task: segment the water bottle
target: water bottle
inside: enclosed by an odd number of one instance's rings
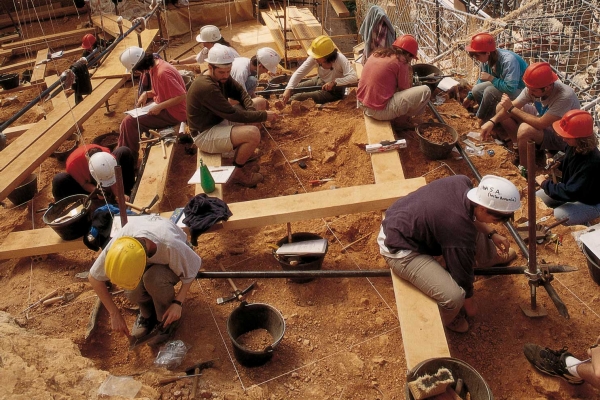
[[[212,193],[215,189],[215,182],[207,166],[204,164],[202,159],[200,159],[200,172],[201,186],[205,194]]]

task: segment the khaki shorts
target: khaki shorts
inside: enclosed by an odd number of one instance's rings
[[[200,133],[194,138],[194,142],[199,149],[204,152],[213,154],[224,153],[233,151],[233,145],[231,139],[231,132],[234,126],[229,120],[223,120],[222,122]]]

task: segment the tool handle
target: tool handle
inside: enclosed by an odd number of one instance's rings
[[[134,204],[127,201],[125,201],[125,205],[137,211],[143,211],[143,208],[135,205]]]
[[[173,376],[175,377],[166,378],[162,378],[164,379],[159,380],[159,384],[161,385],[165,385],[179,380],[182,377],[178,376]]]
[[[44,297],[40,298],[39,302],[44,302],[44,301],[49,299],[57,295],[58,291],[58,289],[54,289],[54,290],[45,295]]]
[[[63,300],[63,296],[59,296],[61,297],[55,297],[48,299],[45,300],[41,303],[45,306],[49,306]]]

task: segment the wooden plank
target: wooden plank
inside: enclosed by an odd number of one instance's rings
[[[27,68],[31,68],[35,63],[35,59],[32,58],[21,62],[8,65],[1,67],[0,68],[0,74],[7,73]]]
[[[137,36],[134,34],[130,34],[117,44],[100,67],[98,67],[92,78],[95,79],[131,77],[119,60],[120,55],[129,47],[134,46],[138,46]],[[142,47],[146,50],[148,49],[158,32],[158,29],[146,29],[141,33]]]
[[[40,91],[42,91],[46,89],[45,84],[44,82],[40,82],[40,83],[32,85],[33,84],[27,83],[23,84],[15,88],[6,90],[2,89],[0,89],[0,95],[8,94],[22,91],[32,89],[36,89]]]
[[[30,145],[23,153],[0,172],[0,201],[4,198],[44,161],[50,154],[60,146],[62,142],[74,132],[77,124],[81,123],[91,116],[99,106],[105,102],[109,97],[121,87],[125,80],[124,78],[115,78],[106,80],[99,84],[90,95],[86,96],[82,102],[73,107],[68,117],[62,119],[45,132],[40,133],[44,136]],[[25,138],[29,132],[27,134],[19,137],[15,141]],[[3,153],[10,148],[10,146],[3,150]]]
[[[322,28],[320,24],[313,15],[309,9],[305,8],[287,7],[287,15],[289,16],[290,20],[291,29],[294,35],[298,40],[305,51],[309,49],[313,39],[321,35],[327,35],[326,33],[322,33]]]
[[[270,12],[261,12],[263,19],[271,34],[277,48],[278,53],[283,57],[285,47],[283,35],[281,26],[274,15]],[[292,49],[288,47],[288,53],[287,55],[288,59],[296,60],[303,59],[307,57],[305,53],[297,49]],[[288,46],[291,45],[300,44],[294,41],[289,41],[290,38],[293,38],[293,34],[289,33],[288,36]]]
[[[16,42],[3,44],[1,48],[7,50],[12,49],[23,48],[27,47],[29,51],[33,51],[30,47],[40,44],[47,48],[50,42],[54,47],[56,41],[74,38],[80,43],[83,36],[88,33],[95,34],[95,28],[84,28],[60,33],[37,37]]]
[[[51,101],[54,109],[68,107],[68,100],[64,90],[61,90]],[[47,87],[51,87],[60,77],[55,75],[49,76],[44,79],[45,84],[46,83]],[[73,103],[74,106],[74,100]]]
[[[51,9],[47,8],[38,12],[36,5],[36,10],[28,13],[20,13],[18,17],[18,22],[21,24],[54,18],[59,18],[70,15],[87,14],[87,7],[78,9],[74,6],[58,7]],[[13,21],[8,17],[0,17],[0,29],[13,26]],[[40,9],[46,6],[39,6]],[[12,18],[15,18],[14,13]]]
[[[200,159],[202,159],[205,165],[210,166],[221,166],[222,162],[221,154],[213,154],[201,152],[198,148],[197,157],[197,165],[200,169]],[[215,190],[209,194],[212,197],[217,197],[223,200],[223,189],[222,184],[215,184]],[[197,195],[205,192],[200,184],[195,184],[195,194]]]
[[[226,230],[260,227],[268,225],[332,216],[385,209],[400,197],[404,196],[420,187],[425,185],[425,178],[417,178],[393,183],[367,185],[335,189],[335,197],[329,190],[243,202],[228,204],[233,214],[230,219],[214,226]],[[81,240],[76,240],[68,242],[62,241],[51,228],[42,228],[34,231],[23,231],[11,232],[0,246],[0,260],[61,252],[63,251],[87,248]],[[163,215],[168,218],[171,213]]]
[[[425,359],[440,357],[451,357],[440,315],[438,306],[435,301],[412,285],[411,283],[392,274],[393,284],[406,358],[407,366],[409,370]],[[404,178],[404,175],[398,151],[390,151],[370,155],[376,182],[381,184],[397,181]],[[395,140],[391,126],[390,121],[381,121],[365,116],[368,144],[374,144],[386,140]]]
[[[163,150],[160,144],[152,146],[148,158],[144,167],[144,171],[139,183],[133,204],[140,208],[147,207],[157,194],[160,200],[149,210],[155,213],[159,208],[161,201],[164,196],[164,192],[169,171],[173,156],[173,143],[167,143],[165,147],[166,158],[163,157]]]
[[[35,123],[31,124],[28,124],[6,128],[3,132],[9,140],[13,138],[21,135],[36,125]]]
[[[342,1],[343,0],[329,0],[330,3],[336,13],[337,17],[349,17],[350,13],[346,6]]]
[[[20,40],[21,38],[19,35],[19,34],[14,33],[16,34],[1,36],[0,39],[0,44],[10,42],[17,40]]]
[[[92,17],[92,21],[94,25],[115,38],[121,35],[118,27],[117,20],[120,16],[104,14],[106,15],[94,16]],[[124,33],[131,28],[132,24],[128,19],[122,19],[122,28]]]
[[[35,65],[33,69],[33,73],[32,74],[30,83],[35,84],[43,81],[45,76],[47,64],[46,60],[48,59],[48,49],[42,49],[37,52],[37,55]]]

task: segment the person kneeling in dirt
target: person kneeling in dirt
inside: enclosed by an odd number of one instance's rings
[[[413,74],[410,63],[413,59],[417,59],[418,44],[412,35],[403,35],[394,41],[392,48],[381,48],[374,51],[365,64],[358,87],[357,98],[364,114],[378,120],[393,121],[394,125],[403,128],[408,127],[410,118],[423,112],[431,96],[431,91],[427,85],[412,87]]]
[[[94,290],[110,314],[112,330],[137,338],[145,336],[160,322],[164,335],[170,335],[178,326],[187,293],[201,266],[201,258],[187,245],[187,235],[170,220],[154,215],[139,217],[131,221],[118,231],[100,254],[92,266],[88,278]],[[139,305],[140,311],[130,334],[124,318],[112,298],[105,283],[108,280],[124,290],[129,301]],[[181,280],[181,287],[176,295],[174,287]]]
[[[317,104],[322,104],[339,100],[343,98],[345,91],[345,86],[354,84],[359,80],[356,72],[349,61],[343,54],[339,52],[332,40],[327,36],[319,36],[313,40],[307,52],[309,56],[295,72],[291,77],[281,98],[282,103],[285,105],[290,100],[294,100],[301,101],[311,99]],[[300,80],[308,74],[318,64],[318,76],[307,80],[301,83]],[[307,87],[321,87],[321,89],[309,92],[292,94],[295,88],[304,88]]]
[[[559,81],[550,64],[542,61],[531,65],[524,71],[523,80],[526,86],[515,100],[511,101],[507,94],[503,94],[501,100],[496,109],[496,114],[481,126],[483,139],[487,139],[496,125],[501,124],[513,145],[513,150],[519,153],[513,162],[518,168],[522,175],[526,176],[527,154],[527,141],[534,140],[537,148],[554,151],[563,150],[566,144],[562,138],[553,130],[552,124],[557,121],[568,111],[581,108],[576,94],[571,87]]]
[[[535,178],[541,189],[536,192],[536,196],[541,198],[548,207],[554,208],[554,215],[557,220],[567,217],[566,225],[574,225],[585,224],[594,219],[600,217],[600,162],[600,152],[597,138],[593,130],[594,122],[592,115],[586,111],[580,110],[571,110],[564,115],[561,120],[554,123],[553,127],[557,134],[563,138],[567,144],[564,157],[561,161],[554,164],[551,168],[556,168],[562,172],[561,182],[556,182],[545,175],[540,175]]]
[[[187,105],[188,125],[195,144],[202,151],[209,153],[225,153],[234,151],[233,164],[236,168],[230,182],[248,187],[254,187],[263,180],[263,176],[259,173],[247,171],[246,164],[254,154],[260,142],[260,131],[258,127],[253,125],[241,125],[245,123],[255,123],[275,120],[279,114],[272,111],[266,111],[268,104],[267,100],[263,98],[258,98],[251,99],[245,89],[230,76],[231,66],[234,60],[234,56],[227,47],[216,44],[210,49],[207,60],[209,69],[202,75],[197,77],[192,84],[188,93]],[[240,103],[235,106],[231,105],[228,99],[232,99]]]
[[[583,361],[574,357],[572,353],[568,352],[568,348],[564,347],[560,350],[554,350],[530,343],[524,344],[524,353],[528,361],[538,370],[546,374],[559,377],[565,380],[572,385],[578,385],[587,382],[595,388],[600,390],[600,337],[598,337],[595,344],[590,347],[587,351],[587,355],[590,360]]]
[[[144,107],[149,100],[155,102],[146,115],[141,115],[136,118],[130,115],[126,116],[121,123],[118,145],[129,147],[137,156],[140,146],[139,142],[142,131],[147,133],[150,129],[160,129],[174,126],[186,121],[186,88],[182,77],[174,67],[151,53],[147,53],[140,47],[129,47],[120,55],[120,61],[128,72],[135,72],[148,73],[152,89],[142,92],[137,101],[136,107]]]
[[[135,161],[133,152],[128,147],[117,147],[111,155],[110,149],[94,144],[84,144],[71,153],[66,161],[66,171],[55,175],[52,182],[52,193],[55,201],[77,194],[88,194],[94,192],[99,184],[103,189],[99,196],[106,195],[108,203],[115,200],[111,188],[116,181],[114,167],[120,164],[122,171],[123,182],[125,197],[130,195],[135,182]]]
[[[473,297],[474,267],[484,268],[507,263],[516,258],[516,252],[511,248],[508,240],[487,224],[500,224],[512,218],[521,205],[519,192],[513,183],[503,178],[490,175],[483,177],[478,187],[474,189],[470,180],[467,176],[458,175],[437,180],[396,201],[386,212],[378,238],[381,253],[394,274],[410,282],[438,303],[443,323],[448,329],[457,332],[466,332],[470,326],[461,311],[462,307],[468,316],[474,316],[478,310]],[[447,266],[441,266],[433,257],[442,255]]]
[[[526,61],[514,52],[504,49],[498,49],[494,38],[491,34],[483,32],[473,36],[470,44],[465,47],[470,57],[480,63],[480,73],[479,78],[461,105],[468,109],[478,103],[477,116],[480,126],[494,116],[498,104],[504,92],[512,101],[517,97],[525,86],[522,77],[528,65]]]
[[[231,77],[243,87],[245,88],[249,95],[253,98],[255,97],[255,90],[258,84],[258,77],[263,74],[268,73],[275,74],[281,58],[276,51],[267,47],[259,48],[256,55],[251,58],[242,57],[238,57],[233,61],[231,71]]]

